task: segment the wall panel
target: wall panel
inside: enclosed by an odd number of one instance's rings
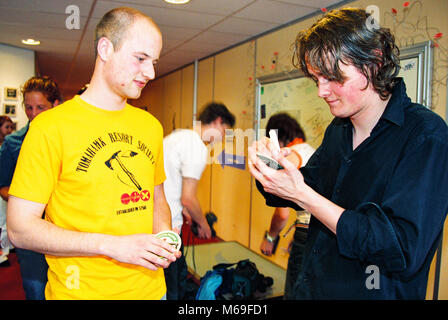
[[[194,82],[194,65],[189,65],[191,66],[186,67],[181,70],[181,102],[180,127],[185,128],[192,129],[193,123],[193,104]]]
[[[213,97],[214,62],[214,57],[213,57],[203,60],[198,63],[197,108],[197,113],[201,111],[203,106],[208,102],[212,101]],[[211,193],[211,176],[212,168],[211,164],[207,164],[198,185],[198,198],[202,209],[204,213],[211,210],[211,205],[210,201]],[[198,118],[196,113],[195,118]]]
[[[254,64],[255,42],[250,42],[216,55],[215,70],[215,85],[214,92],[215,100],[224,103],[236,117],[235,128],[242,129],[252,128],[254,103]],[[211,207],[218,217],[217,232],[224,240],[235,240],[246,246],[249,246],[250,202],[251,191],[251,176],[246,166],[244,170],[214,163],[212,171],[212,194]],[[215,160],[223,152],[234,154],[234,150],[224,149],[224,143],[215,147]],[[247,146],[240,149],[242,153],[237,156],[247,156]]]
[[[163,78],[165,82],[164,87],[164,91],[163,120],[164,134],[167,135],[175,129],[180,128],[181,120],[181,69],[175,72],[170,74]]]

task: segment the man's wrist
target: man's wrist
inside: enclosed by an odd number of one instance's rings
[[[264,237],[269,243],[274,243],[278,237],[278,235],[274,237],[272,237],[269,233],[269,231],[266,231]]]

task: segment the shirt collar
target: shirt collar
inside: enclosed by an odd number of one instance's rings
[[[406,87],[404,82],[402,78],[397,78],[397,82],[392,91],[391,97],[381,118],[382,119],[387,120],[401,127],[404,122],[404,110],[411,102],[410,98],[406,95]]]

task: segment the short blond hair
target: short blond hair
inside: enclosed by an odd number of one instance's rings
[[[98,41],[104,36],[112,42],[114,50],[119,50],[129,28],[139,18],[147,19],[160,33],[160,30],[152,19],[140,11],[136,9],[128,7],[120,7],[111,10],[105,14],[97,25],[95,31],[95,54],[97,50]]]

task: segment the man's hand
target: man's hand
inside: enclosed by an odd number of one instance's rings
[[[266,239],[263,239],[262,243],[261,244],[260,249],[263,254],[267,256],[271,256],[273,252],[274,244],[275,243],[270,242]]]
[[[295,165],[286,159],[285,156],[290,154],[290,150],[287,148],[282,148],[280,153],[276,152],[271,152],[272,144],[268,138],[262,138],[261,140],[253,143],[252,146],[248,148],[249,152],[249,164],[248,164],[250,172],[263,186],[265,191],[291,201],[298,202],[300,194],[307,188],[302,175]],[[284,168],[283,170],[275,170],[267,166],[257,157],[257,153],[261,153],[270,157],[279,162]]]
[[[151,270],[156,270],[159,268],[166,268],[173,262],[181,256],[181,252],[174,249],[171,245],[164,241],[155,237],[155,235],[149,234],[133,234],[135,235],[130,235],[114,237],[106,241],[104,245],[100,248],[103,254],[123,263],[127,263],[141,266]]]
[[[284,199],[292,201],[309,212],[318,219],[334,233],[336,233],[337,222],[345,209],[323,197],[306,184],[303,176],[296,166],[285,158],[292,152],[286,148],[282,148],[279,153],[270,151],[274,150],[272,142],[267,138],[263,138],[259,141],[256,141],[248,148],[249,158],[248,164],[249,170],[253,177],[261,183],[265,191]],[[285,168],[281,170],[275,170],[267,166],[257,156],[257,152],[271,157]]]
[[[211,229],[206,220],[205,219],[205,224],[202,220],[200,224],[198,222],[198,237],[201,239],[210,239],[211,237]]]

